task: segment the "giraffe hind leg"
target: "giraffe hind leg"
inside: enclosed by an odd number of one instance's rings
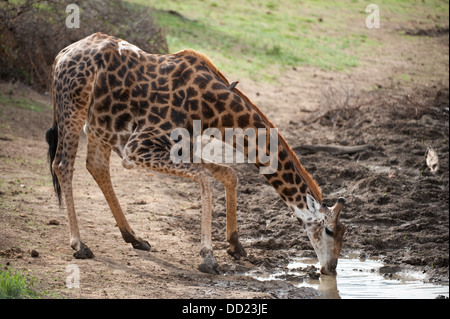
[[[88,135],[88,150],[86,162],[86,167],[97,183],[107,201],[113,215],[125,242],[132,244],[133,248],[146,251],[150,251],[151,247],[148,242],[136,236],[134,232],[129,225],[127,220],[121,208],[113,187],[110,176],[110,155],[111,151],[110,147],[102,143],[97,139],[94,136]]]
[[[46,136],[49,143],[49,158],[51,161],[51,171],[53,178],[55,189],[59,199],[63,196],[65,203],[68,217],[70,233],[70,242],[71,246],[75,251],[74,258],[90,258],[95,257],[90,250],[81,240],[74,204],[72,184],[75,158],[77,153],[81,130],[85,122],[87,112],[90,104],[94,78],[94,64],[92,64],[89,70],[80,64],[73,60],[70,51],[63,50],[55,60],[53,68],[53,91],[52,91],[54,111],[54,126],[48,131]],[[72,72],[67,72],[70,63],[76,64]],[[67,83],[62,86],[61,83]],[[73,72],[77,73],[75,76]]]
[[[74,164],[78,146],[80,130],[82,125],[76,124],[72,126],[65,126],[60,128],[56,125],[47,132],[47,140],[49,143],[49,156],[51,160],[51,173],[56,179],[54,179],[55,189],[59,199],[62,193],[64,196],[68,218],[70,234],[70,245],[76,252],[72,255],[78,259],[94,258],[94,255],[87,245],[82,242],[79,230],[77,218],[74,204],[72,182],[73,178]],[[57,144],[56,151],[53,143]]]

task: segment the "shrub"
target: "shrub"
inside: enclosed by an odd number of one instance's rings
[[[121,0],[105,0],[87,1],[65,0],[55,1],[33,0],[5,0],[0,2],[0,78],[11,81],[20,81],[40,89],[48,90],[50,86],[51,67],[58,52],[66,46],[95,32],[102,32],[122,38],[148,52],[153,53],[168,53],[168,47],[165,37],[153,21],[151,9],[137,5],[132,5]],[[67,4],[77,4],[80,9],[80,28],[66,28],[66,19],[70,13],[66,13]]]

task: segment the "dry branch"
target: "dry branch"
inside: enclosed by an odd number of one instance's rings
[[[372,145],[361,145],[353,146],[331,145],[323,145],[318,144],[314,145],[297,145],[292,147],[293,150],[305,150],[310,153],[327,152],[333,155],[353,154],[365,151],[375,147]]]

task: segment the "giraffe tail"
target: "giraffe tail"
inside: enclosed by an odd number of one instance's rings
[[[57,149],[58,141],[58,128],[56,123],[55,123],[52,128],[48,129],[46,133],[46,140],[49,145],[48,154],[48,158],[50,166],[50,170],[52,177],[54,189],[57,195],[59,204],[61,205],[61,196],[62,198],[60,184],[57,176],[53,169],[52,165],[55,158]]]

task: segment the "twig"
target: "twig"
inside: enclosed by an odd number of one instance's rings
[[[187,21],[194,22],[196,21],[194,20],[193,20],[174,10],[167,10],[166,12],[170,14],[180,18]]]
[[[365,151],[369,149],[373,149],[375,147],[369,144],[367,145],[348,146],[336,145],[322,145],[319,144],[315,145],[297,145],[292,147],[293,150],[306,150],[312,153],[321,152],[319,151],[327,152],[333,155],[353,154]]]

